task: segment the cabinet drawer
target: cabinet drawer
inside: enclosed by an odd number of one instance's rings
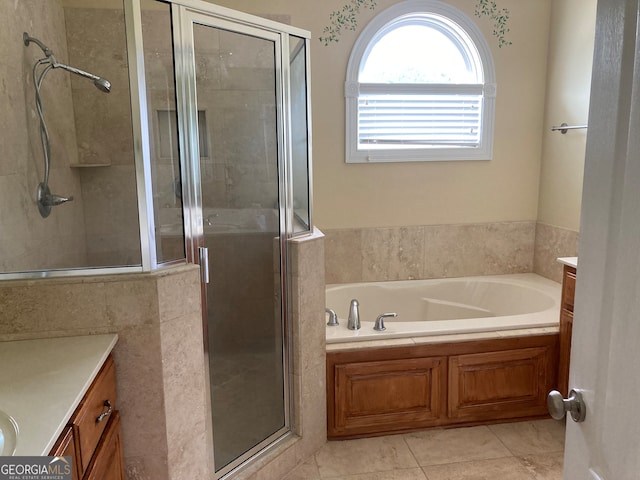
[[[116,386],[115,369],[113,359],[109,356],[72,418],[73,430],[76,441],[76,454],[81,472],[85,471],[92,457],[101,436],[107,425],[111,415],[116,410]]]

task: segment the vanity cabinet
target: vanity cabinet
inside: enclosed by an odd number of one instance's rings
[[[558,384],[557,389],[566,398],[568,395],[568,389],[569,369],[571,346],[576,278],[576,268],[568,265],[564,265],[563,273],[560,316],[560,346],[558,376]]]
[[[352,438],[371,435],[377,435],[440,426],[486,423],[509,419],[521,419],[548,416],[546,401],[547,392],[557,384],[558,333],[514,338],[505,338],[396,347],[365,348],[327,352],[327,423],[329,439]]]
[[[73,478],[85,480],[124,480],[124,468],[119,415],[116,409],[117,401],[115,367],[111,354],[107,359],[73,414],[66,427],[49,455],[71,456],[73,460]]]

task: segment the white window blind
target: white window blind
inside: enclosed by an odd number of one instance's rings
[[[388,94],[365,94],[358,97],[358,143],[360,148],[369,149],[394,147],[424,148],[435,147],[479,147],[481,140],[482,103],[483,99],[482,94],[425,94],[421,95],[409,94],[398,95]]]

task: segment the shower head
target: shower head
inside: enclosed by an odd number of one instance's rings
[[[25,46],[29,46],[31,42],[34,43],[45,53],[45,58],[41,59],[37,62],[37,65],[48,65],[39,77],[41,82],[49,68],[61,68],[70,72],[92,80],[97,89],[105,93],[109,93],[111,89],[111,83],[107,80],[77,68],[64,64],[58,63],[53,54],[52,50],[37,38],[30,36],[27,32],[23,32],[23,41]]]
[[[107,80],[103,78],[77,68],[65,64],[57,63],[57,62],[52,64],[52,68],[61,68],[75,74],[89,79],[93,81],[94,85],[101,91],[105,93],[110,93],[111,87],[111,83]]]
[[[95,79],[93,83],[99,90],[105,93],[110,93],[111,87],[111,83],[107,80],[101,77]]]

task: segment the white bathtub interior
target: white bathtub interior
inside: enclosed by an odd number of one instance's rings
[[[381,338],[396,338],[416,336],[497,331],[501,330],[558,326],[559,320],[560,296],[561,286],[557,283],[533,273],[444,279],[375,282],[326,286],[326,306],[337,313],[340,325],[336,327],[327,327],[327,343],[334,343]],[[346,326],[351,299],[358,299],[362,328],[356,331],[348,330]],[[382,332],[373,331],[373,323],[378,315],[393,311],[399,316],[385,320],[386,330]]]

